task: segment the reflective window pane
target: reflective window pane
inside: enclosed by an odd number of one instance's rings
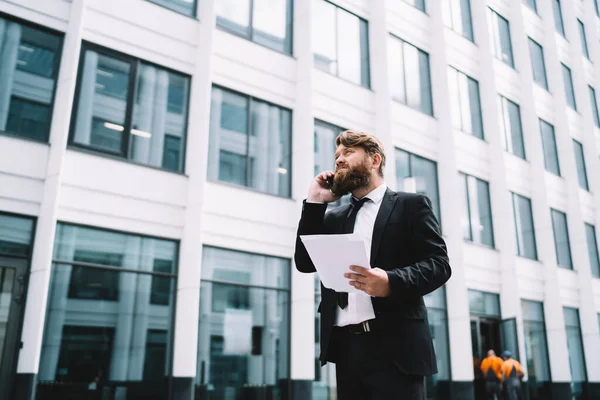
[[[535,82],[547,90],[548,90],[548,86],[545,67],[545,63],[543,49],[538,43],[529,38],[529,47],[532,66],[533,78]]]
[[[570,369],[571,373],[571,389],[572,393],[575,398],[581,398],[584,383],[587,381],[587,376],[584,352],[580,324],[579,313],[577,309],[564,307],[564,314],[566,330]]]
[[[500,96],[501,128],[504,135],[505,143],[504,141],[505,149],[512,154],[523,159],[526,159],[523,138],[521,118],[519,105],[511,101],[504,97]]]
[[[500,317],[500,302],[498,294],[491,293],[468,289],[469,310],[471,314],[487,315],[493,317]]]
[[[174,11],[185,15],[192,16],[196,15],[196,0],[148,0],[150,1],[168,8]]]
[[[578,24],[580,37],[580,41],[583,55],[587,58],[590,59],[590,57],[587,42],[585,30],[585,27],[582,21],[578,19]]]
[[[580,188],[585,190],[589,190],[587,175],[585,162],[584,151],[582,144],[575,140],[573,140],[574,153],[577,171],[578,180]]]
[[[170,374],[173,312],[177,246],[175,242],[75,226],[58,224],[53,258],[59,261],[52,265],[49,300],[39,373],[37,392],[41,399],[52,399],[65,396],[83,388],[93,391],[114,390],[125,397],[150,398],[157,393],[168,393],[166,377]],[[156,271],[157,260],[162,260],[170,266]],[[159,277],[153,275],[154,271],[168,273]],[[159,285],[155,283],[157,278],[164,282]],[[167,301],[155,301],[157,296]]]
[[[370,83],[368,36],[368,26],[366,21],[354,15],[323,0],[313,0],[313,46],[315,67],[322,70],[368,88]]]
[[[532,211],[531,204],[531,200],[512,192],[512,197],[514,217],[514,223],[516,236],[518,255],[522,257],[528,258],[533,260],[537,260],[537,250]]]
[[[390,78],[392,95],[394,99],[403,103],[414,109],[421,111],[429,115],[433,115],[432,95],[429,60],[429,55],[416,47],[393,36],[389,36],[388,43],[388,57]]]
[[[427,307],[428,313],[427,313],[430,331],[436,356],[438,373],[432,376],[426,378],[427,391],[428,397],[437,399],[442,397],[441,393],[438,393],[438,387],[447,385],[450,379],[450,357],[447,314],[446,305],[446,294],[445,287],[441,287],[435,291],[425,296],[424,300]]]
[[[424,12],[426,12],[426,1],[424,0],[402,0],[406,3],[409,4],[418,9]]]
[[[567,103],[572,109],[577,110],[577,108],[571,71],[568,67],[561,63],[562,69],[563,80]]]
[[[490,9],[491,17],[491,27],[492,31],[491,33],[494,50],[496,58],[502,61],[508,65],[514,67],[513,55],[510,32],[509,21],[494,11]]]
[[[457,129],[482,139],[484,137],[482,120],[480,99],[478,82],[465,74],[451,67],[449,69],[449,87],[452,104],[453,120],[453,126]]]
[[[471,13],[471,7],[470,0],[443,0],[450,3],[446,10],[451,14],[446,19],[447,26],[469,40],[474,41]]]
[[[550,369],[543,306],[541,302],[521,300],[523,315],[523,324],[524,338],[528,378],[528,388],[531,398],[539,398],[538,395],[548,384],[550,380]]]
[[[215,11],[217,18],[217,25],[232,31],[233,32],[245,36],[250,36],[250,8],[251,0],[217,0],[215,3]]]
[[[560,0],[552,0],[553,8],[553,12],[555,27],[556,31],[562,35],[563,36],[565,36],[565,32],[564,27],[562,13],[561,4]]]
[[[534,11],[537,13],[537,7],[536,0],[523,0],[523,3],[529,7]]]
[[[556,174],[554,175],[560,176],[560,169],[556,144],[555,138],[554,127],[548,123],[540,119],[540,126],[542,138],[544,157],[545,169],[550,172]]]
[[[594,120],[595,126],[600,129],[600,116],[598,108],[597,100],[594,88],[590,86],[588,86],[589,90],[590,101],[591,103],[592,113]]]
[[[183,171],[183,149],[187,118],[187,103],[189,87],[189,80],[184,77],[150,65],[140,64],[137,79],[137,90],[133,113],[133,124],[130,139],[130,158],[140,163],[177,171]]]
[[[250,187],[266,193],[289,197],[291,192],[291,112],[282,108],[219,88],[214,86],[212,93],[208,173],[209,179]]]
[[[19,257],[30,257],[32,252],[33,233],[34,225],[34,219],[3,214],[0,214],[0,255],[5,255]]]
[[[557,262],[558,266],[569,269],[573,269],[570,247],[567,219],[566,214],[553,209],[551,211],[553,231]]]
[[[401,191],[418,193],[427,195],[431,199],[433,211],[439,222],[440,216],[438,183],[437,174],[437,164],[435,162],[396,148],[396,186],[397,190]]]
[[[253,40],[268,47],[283,53],[291,54],[292,50],[292,4],[291,0],[254,0],[253,5]]]
[[[585,225],[587,244],[591,270],[594,277],[600,278],[600,260],[597,243],[595,226],[586,223]]]
[[[346,129],[321,121],[315,120],[314,127],[314,139],[315,143],[314,148],[314,157],[315,161],[314,170],[314,176],[318,175],[321,172],[335,169],[335,150],[336,152],[335,140],[338,135]],[[330,207],[334,207],[348,203],[352,194],[348,194],[337,201],[329,204]]]
[[[463,216],[463,237],[467,240],[472,241],[476,243],[494,247],[493,227],[488,183],[472,176],[461,174],[461,179],[464,191],[465,208],[463,212],[467,214]]]
[[[197,375],[195,381],[197,399],[212,398],[255,398],[262,393],[269,393],[269,398],[280,398],[279,381],[289,377],[289,338],[290,260],[214,248],[205,247],[203,251],[202,278],[200,292],[200,310]]]
[[[59,36],[0,17],[0,89],[0,131],[5,131],[23,137],[44,141],[48,140],[55,84],[58,73],[58,56],[61,46],[61,40]]]

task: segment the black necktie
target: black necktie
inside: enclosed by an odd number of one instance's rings
[[[364,197],[358,201],[355,197],[351,197],[350,200],[351,207],[350,208],[350,212],[345,222],[344,227],[344,233],[353,233],[357,215],[360,209],[369,198]],[[342,292],[344,293],[337,293],[337,301],[339,306],[343,309],[347,306],[348,302],[348,293]]]

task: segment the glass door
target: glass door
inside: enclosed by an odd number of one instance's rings
[[[16,371],[16,366],[19,348],[20,333],[22,322],[22,317],[25,300],[25,296],[27,272],[27,262],[22,260],[17,260],[0,257],[0,398],[5,399],[12,398],[12,385]]]
[[[512,353],[512,358],[518,361],[519,359],[518,345],[517,328],[516,318],[504,319],[500,324],[501,344],[501,352],[507,350]],[[500,357],[501,353],[498,354]]]

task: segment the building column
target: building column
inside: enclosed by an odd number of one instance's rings
[[[312,28],[312,1],[294,1],[293,25],[294,29],[294,55],[296,59],[297,76],[296,85],[296,101],[292,118],[292,198],[296,200],[299,221],[303,200],[307,195],[309,186],[314,177],[314,118],[312,112],[313,75]],[[290,391],[292,400],[312,400],[312,385],[315,375],[315,309],[314,305],[315,283],[315,275],[299,273],[293,265],[291,280],[291,338],[290,345],[291,367],[290,373],[291,385]]]
[[[448,82],[448,61],[446,53],[445,38],[447,31],[444,23],[442,2],[433,2],[428,2],[432,36],[432,47],[430,57],[434,108],[438,122],[439,144],[438,174],[441,203],[441,215],[443,235],[447,245],[452,271],[452,276],[446,285],[451,375],[453,397],[467,400],[474,398],[472,353],[468,293],[463,262],[463,242],[460,215],[457,211],[462,209],[461,201],[462,197],[459,175],[457,171],[456,150],[451,111],[452,107]]]
[[[173,366],[173,399],[178,400],[193,400],[196,380],[197,372],[200,294],[200,286],[202,263],[202,216],[204,201],[205,184],[207,175],[212,76],[212,50],[216,19],[213,1],[198,1],[198,12],[200,21],[198,25],[195,69],[192,79],[187,134],[186,163],[185,170],[188,176],[188,196],[186,204],[186,213],[180,249],[177,284],[177,298],[175,314],[175,324]]]
[[[16,384],[16,399],[34,399],[41,351],[49,288],[54,241],[57,220],[61,175],[65,154],[75,90],[85,11],[85,0],[72,0],[69,23],[64,40],[58,78],[56,82],[56,90],[50,134],[50,150],[39,216],[36,229],[31,265],[31,270],[21,338],[23,344],[18,357]]]
[[[505,133],[500,131],[500,117],[498,113],[499,96],[494,79],[480,79],[481,108],[485,139],[489,144],[490,184],[489,184],[492,215],[506,217],[493,219],[493,227],[495,248],[499,251],[501,271],[501,291],[500,295],[501,315],[502,319],[516,318],[517,328],[518,353],[512,356],[520,360],[525,370],[527,368],[521,304],[518,288],[516,261],[517,252],[513,219],[512,199],[507,180],[506,171],[506,158],[516,157],[507,152],[504,145]],[[488,16],[491,9],[483,2],[472,2],[472,9],[474,33],[480,48],[480,54],[482,77],[494,77],[496,69],[504,69],[511,68],[495,57],[491,42],[492,34]]]
[[[594,204],[596,226],[600,220],[600,202],[597,194],[600,193],[600,180],[598,174],[593,172],[600,170],[600,161],[597,150],[594,129],[594,121],[584,63],[593,71],[583,52],[575,6],[573,2],[562,2],[565,32],[570,41],[571,69],[577,107],[576,121],[577,129],[572,129],[572,124],[563,133],[559,147],[559,155],[561,159],[561,170],[566,180],[568,199],[568,227],[573,265],[579,288],[579,314],[588,382],[596,382],[595,389],[600,391],[600,364],[596,356],[600,353],[600,336],[597,311],[594,301],[593,279],[591,269],[585,227],[585,220],[582,210],[585,204]],[[581,143],[584,149],[584,163],[593,168],[586,168],[589,192],[579,186],[572,139]],[[594,26],[596,18],[593,2],[585,2],[582,7],[590,13],[587,19],[582,20],[588,32],[588,26]],[[590,50],[590,44],[596,49],[595,54],[590,51],[590,58],[593,54],[597,65],[600,61],[595,31],[593,35],[586,35],[587,42],[588,50]]]

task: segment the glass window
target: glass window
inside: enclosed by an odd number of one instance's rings
[[[15,257],[22,257],[27,258],[31,257],[32,249],[34,222],[32,218],[9,215],[4,214],[0,214],[0,256],[3,255]]]
[[[427,391],[428,398],[437,399],[443,398],[440,392],[438,394],[438,387],[447,386],[450,380],[450,357],[447,314],[446,295],[445,287],[443,286],[437,290],[424,296],[424,300],[427,307],[429,327],[436,356],[437,361],[438,373],[432,376],[426,378]]]
[[[99,50],[93,50],[84,46],[82,53],[82,66],[78,82],[75,110],[71,131],[71,142],[78,146],[124,157],[139,163],[180,172],[183,171],[183,153],[187,121],[189,78],[161,68],[132,59],[118,58]]]
[[[516,236],[518,255],[522,257],[528,258],[533,260],[537,260],[537,249],[531,204],[531,200],[512,192],[512,199],[514,216],[514,220]]]
[[[319,69],[365,87],[370,88],[368,34],[368,26],[366,21],[324,0],[313,0],[313,34],[314,66]]]
[[[440,203],[438,187],[437,168],[437,163],[408,152],[396,148],[396,184],[397,190],[402,191],[424,194],[428,196],[432,203],[432,207],[436,217],[440,221]]]
[[[82,387],[92,390],[116,390],[137,398],[151,398],[156,393],[168,393],[166,377],[171,375],[171,345],[173,334],[173,309],[175,290],[177,247],[175,242],[64,224],[59,224],[57,228],[45,330],[39,372],[37,393],[42,395],[42,399],[53,399],[59,389],[72,393]]]
[[[277,51],[287,54],[292,54],[292,7],[291,0],[216,0],[215,4],[218,26],[228,31],[241,36]]]
[[[485,315],[499,318],[501,316],[500,311],[500,303],[498,294],[491,293],[468,289],[469,310],[471,314]]]
[[[312,399],[317,400],[332,400],[336,398],[336,376],[335,363],[328,363],[324,366],[321,366],[320,361],[320,331],[321,315],[318,311],[318,308],[321,302],[321,286],[319,278],[317,274],[314,274],[315,280],[315,303],[314,307],[315,313],[315,356],[314,360],[315,366],[315,378],[312,385]]]
[[[567,103],[572,109],[577,110],[576,99],[575,100],[574,88],[572,78],[572,74],[570,68],[561,63],[562,67],[562,72],[565,92],[566,94],[566,99]]]
[[[196,381],[196,399],[213,398],[256,398],[260,397],[277,398],[281,396],[279,382],[289,377],[289,343],[290,260],[209,247],[205,247],[203,251],[198,344],[198,363]]]
[[[586,237],[587,241],[587,245],[590,262],[591,272],[594,277],[600,278],[600,260],[596,236],[595,226],[585,223]]]
[[[537,13],[537,7],[536,0],[523,0],[523,3],[529,7],[535,12]]]
[[[556,31],[562,35],[563,36],[565,36],[565,32],[564,27],[562,13],[560,0],[552,0],[553,6],[553,11],[555,27]]]
[[[416,47],[391,35],[388,38],[388,56],[390,80],[392,97],[414,109],[418,110],[429,115],[433,115],[432,92],[430,74],[429,55]]]
[[[447,10],[445,14],[445,22],[448,27],[457,33],[474,42],[473,27],[472,25],[471,8],[470,0],[443,0],[449,3],[446,4]]]
[[[248,187],[267,193],[287,197],[291,196],[291,111],[259,100],[213,86],[212,93],[208,175],[210,180],[225,182]]]
[[[560,168],[555,138],[554,127],[550,124],[540,119],[540,127],[542,138],[544,157],[545,169],[550,172],[560,177]]]
[[[565,213],[552,209],[551,210],[552,222],[557,261],[558,266],[569,269],[573,269],[570,247],[569,235],[568,231],[567,218]]]
[[[335,140],[338,135],[346,129],[318,120],[315,120],[314,125],[314,156],[315,160],[314,171],[314,176],[318,175],[321,172],[335,169],[335,153],[336,149]],[[334,207],[348,203],[352,194],[348,194],[339,200],[329,204],[330,207]]]
[[[525,160],[526,159],[520,111],[520,107],[515,103],[500,95],[499,100],[500,128],[504,136],[504,148],[512,154]]]
[[[527,367],[528,383],[527,387],[532,399],[540,398],[539,394],[542,389],[548,385],[551,379],[550,373],[549,360],[543,305],[541,302],[521,300],[521,304],[523,313],[523,327]]]
[[[426,12],[426,4],[425,0],[403,0],[404,2],[409,4],[418,9],[424,12]]]
[[[196,0],[148,0],[150,1],[168,8],[174,11],[188,16],[192,16],[192,17],[196,16]]]
[[[492,47],[494,51],[494,54],[497,59],[514,68],[514,64],[511,40],[509,22],[503,17],[492,9],[490,9],[490,23]]]
[[[582,52],[589,61],[590,57],[587,42],[585,30],[585,27],[582,21],[578,19],[580,38],[582,50]]]
[[[582,338],[580,325],[579,310],[572,308],[564,307],[564,312],[568,351],[571,376],[571,388],[572,394],[576,399],[580,399],[583,391],[583,385],[587,380],[587,376]]]
[[[600,13],[599,0],[594,0],[594,5],[597,16],[600,17]]]
[[[478,82],[465,74],[449,66],[448,74],[450,94],[452,103],[453,121],[454,128],[482,139],[484,138],[480,100]]]
[[[542,46],[530,38],[529,39],[529,47],[532,66],[533,77],[534,81],[548,91],[548,86],[545,67],[545,63],[543,50]]]
[[[58,75],[59,59],[59,53],[62,46],[62,39],[57,35],[0,17],[0,89],[0,131],[8,132],[18,136],[43,141],[48,141],[54,96],[55,83]]]
[[[590,99],[594,121],[596,127],[600,128],[600,116],[599,114],[597,100],[594,88],[590,86],[588,86],[589,90]]]
[[[472,176],[461,173],[461,179],[464,190],[462,191],[464,198],[465,209],[463,215],[463,238],[478,244],[483,244],[494,248],[494,241],[492,217],[488,183]]]
[[[575,155],[575,159],[577,170],[578,181],[581,188],[585,190],[589,190],[585,161],[584,152],[583,147],[581,143],[575,140],[573,140],[574,151]]]

